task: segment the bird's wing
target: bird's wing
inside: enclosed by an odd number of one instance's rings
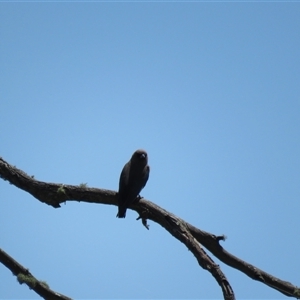
[[[148,164],[145,168],[145,174],[143,178],[143,185],[142,185],[144,188],[148,180],[150,172],[150,168]]]
[[[130,166],[130,162],[127,162],[124,166],[120,175],[119,184],[119,193],[121,193],[125,191],[127,186],[128,186],[129,176]]]

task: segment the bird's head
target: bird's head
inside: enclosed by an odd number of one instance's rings
[[[135,162],[146,162],[147,164],[148,160],[148,156],[146,151],[141,149],[136,150],[133,154],[131,160]]]

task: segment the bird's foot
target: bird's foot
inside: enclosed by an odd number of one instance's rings
[[[142,217],[141,214],[136,220],[142,219],[142,223],[144,227],[145,226],[148,231],[150,226],[150,225],[147,224],[147,219]]]
[[[135,198],[135,199],[133,203],[138,203],[143,197],[139,195]]]

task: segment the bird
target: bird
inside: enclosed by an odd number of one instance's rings
[[[139,197],[139,194],[146,184],[149,177],[150,169],[148,162],[148,156],[146,151],[141,149],[137,149],[133,154],[131,158],[124,166],[120,175],[119,183],[118,200],[118,212],[116,217],[121,218],[125,218],[127,208]]]

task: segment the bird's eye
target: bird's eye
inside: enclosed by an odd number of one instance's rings
[[[140,154],[140,158],[146,158],[146,154],[145,153],[141,153],[143,154]]]

